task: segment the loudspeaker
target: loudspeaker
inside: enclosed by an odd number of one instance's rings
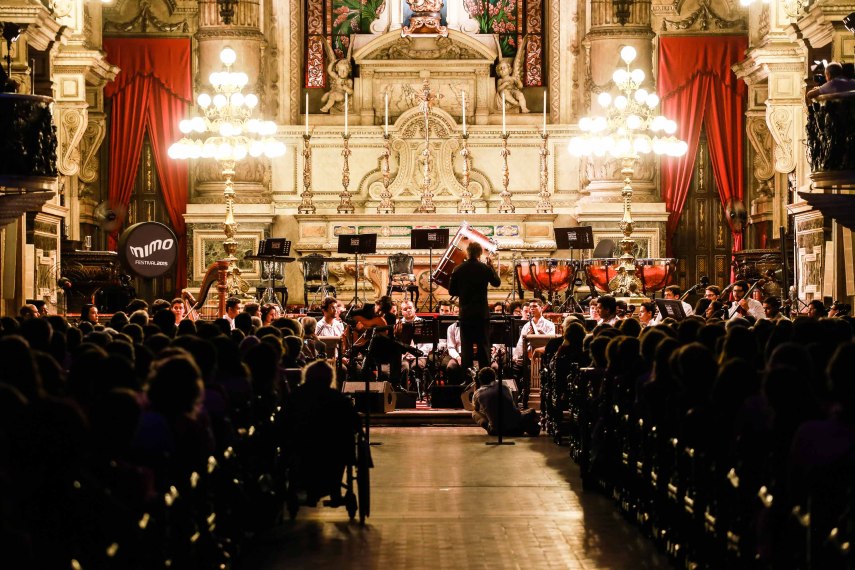
[[[393,391],[389,382],[384,381],[382,382],[369,382],[369,391],[367,395],[369,399],[369,408],[371,413],[387,413],[393,411],[396,405],[396,393]],[[358,412],[363,412],[365,409],[365,399],[366,395],[364,382],[345,382],[341,392],[347,394],[351,394],[355,402],[355,407]]]
[[[417,392],[405,391],[407,392],[395,392],[396,399],[395,410],[406,409],[415,409],[418,396]]]
[[[456,385],[439,386],[435,385],[431,389],[431,408],[456,409],[463,409],[462,395],[464,390],[464,386]]]

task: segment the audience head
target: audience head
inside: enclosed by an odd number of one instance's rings
[[[325,360],[317,360],[304,367],[301,379],[301,384],[317,389],[331,389],[335,387],[336,378],[335,371]]]

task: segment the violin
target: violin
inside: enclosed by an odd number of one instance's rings
[[[766,284],[766,280],[764,278],[760,278],[753,284],[748,289],[742,299],[750,299],[752,294],[758,286],[762,287]],[[730,302],[730,307],[727,311],[727,316],[732,316],[734,311],[738,310],[739,305],[739,301],[734,300]],[[727,287],[732,289],[733,283]],[[722,296],[725,294],[722,292]]]

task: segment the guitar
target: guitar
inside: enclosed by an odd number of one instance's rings
[[[343,334],[345,342],[349,343],[348,356],[349,357],[358,352],[370,342],[372,330],[381,328],[385,329],[389,328],[386,321],[381,315],[375,315],[371,317],[366,317],[362,315],[352,315],[347,325]]]

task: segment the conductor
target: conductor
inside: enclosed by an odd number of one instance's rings
[[[458,297],[460,308],[459,319],[461,346],[461,365],[465,371],[473,365],[473,344],[477,344],[477,354],[474,355],[481,367],[489,365],[489,309],[487,303],[487,284],[497,287],[500,285],[500,279],[493,264],[493,259],[488,254],[486,263],[479,261],[484,249],[479,243],[472,241],[467,246],[468,259],[453,271],[450,279],[449,288],[450,295]]]

